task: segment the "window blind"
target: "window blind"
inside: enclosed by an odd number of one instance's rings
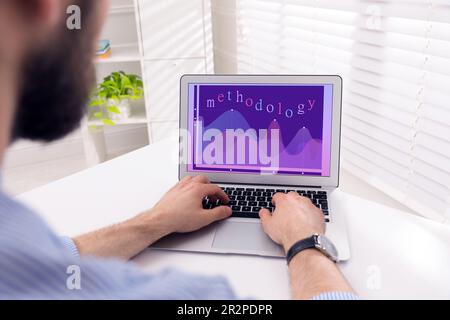
[[[236,0],[237,34],[237,47],[236,60],[239,73],[338,74],[344,78],[344,102],[342,154],[344,167],[353,173],[424,216],[445,222],[450,220],[450,0]]]

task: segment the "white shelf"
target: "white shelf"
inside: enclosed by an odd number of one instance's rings
[[[94,58],[97,79],[101,80],[113,71],[120,70],[142,76],[145,90],[145,97],[141,102],[133,103],[131,117],[120,121],[114,121],[117,126],[131,125],[147,127],[150,142],[162,139],[172,132],[177,132],[178,122],[171,120],[176,118],[172,114],[178,114],[179,84],[180,75],[188,73],[205,73],[205,66],[213,61],[205,57],[207,36],[211,39],[210,0],[112,0],[112,4],[102,37],[111,41],[112,52],[109,58]],[[108,152],[105,137],[105,132],[109,131],[103,121],[93,118],[84,120],[82,131],[86,160],[89,165],[95,165],[106,160]],[[152,118],[152,115],[158,115],[158,110],[162,110],[159,116]],[[93,126],[99,130],[91,130]],[[196,48],[191,48],[194,43]],[[160,101],[165,99],[166,103]]]
[[[135,44],[119,45],[111,47],[112,53],[109,58],[95,58],[95,62],[99,64],[115,63],[126,62],[140,62],[142,58],[139,51],[139,46],[137,43]]]
[[[121,125],[145,124],[147,124],[147,118],[145,108],[143,105],[136,104],[132,104],[131,115],[129,118],[122,120],[118,121],[114,121],[116,126]],[[89,126],[93,126],[102,127],[106,126],[101,120],[91,119],[90,118],[87,122],[88,127]]]

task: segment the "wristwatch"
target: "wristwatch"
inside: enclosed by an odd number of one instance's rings
[[[313,236],[295,243],[287,252],[287,259],[288,265],[292,259],[299,253],[305,250],[310,249],[316,249],[322,253],[334,262],[338,262],[338,252],[336,248],[332,242],[326,237],[318,234],[314,234]]]

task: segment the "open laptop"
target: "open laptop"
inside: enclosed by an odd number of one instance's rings
[[[210,181],[221,186],[230,197],[233,214],[231,218],[194,233],[172,235],[156,243],[152,248],[184,251],[285,257],[284,251],[263,232],[258,215],[261,208],[274,209],[271,199],[275,192],[296,192],[311,199],[315,205],[322,209],[327,223],[326,236],[331,239],[337,248],[340,261],[349,259],[350,255],[347,236],[345,217],[342,212],[334,211],[330,195],[338,187],[339,173],[342,91],[342,79],[338,76],[247,76],[186,75],[181,78],[180,149],[179,178],[203,174],[209,177]],[[203,203],[205,208],[212,208],[221,204],[206,198]]]

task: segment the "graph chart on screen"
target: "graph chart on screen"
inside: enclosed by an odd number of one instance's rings
[[[331,129],[324,120],[331,111],[331,101],[324,101],[333,95],[324,85],[264,85],[248,84],[231,85],[193,84],[190,88],[191,129],[193,137],[194,160],[191,170],[208,170],[220,172],[249,173],[273,172],[280,174],[298,174],[321,175],[325,174],[324,161],[329,155],[323,138]]]

